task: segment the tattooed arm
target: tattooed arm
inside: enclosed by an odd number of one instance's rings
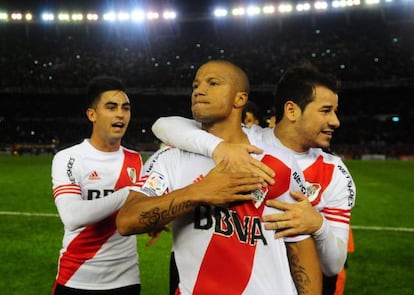
[[[300,295],[318,295],[322,294],[322,271],[314,241],[313,241],[312,237],[298,242],[290,242],[286,244],[291,273],[293,279],[298,293]]]
[[[249,172],[229,173],[227,169],[228,162],[223,161],[213,169],[200,181],[169,193],[159,197],[150,197],[141,192],[131,191],[126,201],[118,213],[116,220],[116,224],[119,232],[123,235],[129,235],[155,231],[160,229],[174,219],[191,211],[197,206],[201,204],[206,204],[217,205],[240,201],[253,200],[252,194],[248,193],[262,187],[263,179]]]

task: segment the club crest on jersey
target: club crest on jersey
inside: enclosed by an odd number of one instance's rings
[[[137,177],[136,170],[134,167],[127,167],[127,173],[130,179],[133,184],[136,184]]]
[[[164,176],[159,173],[155,172],[152,172],[147,179],[144,184],[142,188],[146,193],[152,196],[159,196],[163,195],[167,187],[167,184]]]
[[[263,202],[268,192],[268,188],[266,187],[264,187],[264,188],[253,191],[253,197],[254,195],[253,203],[257,209],[258,208],[259,208]]]
[[[306,182],[306,189],[308,197],[308,200],[311,202],[315,201],[319,194],[321,190],[322,186],[318,183],[314,183]]]

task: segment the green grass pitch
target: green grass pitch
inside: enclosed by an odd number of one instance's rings
[[[357,185],[357,201],[352,213],[351,224],[354,228],[355,252],[349,255],[347,277],[346,294],[406,295],[414,293],[414,253],[413,249],[414,235],[414,220],[412,216],[414,205],[414,161],[347,161],[346,163]],[[22,156],[18,157],[0,156],[0,255],[1,259],[0,270],[0,293],[4,295],[49,294],[56,274],[56,265],[62,237],[62,225],[59,219],[55,217],[56,211],[52,196],[50,170],[52,156]],[[149,239],[146,235],[137,236],[142,276],[142,295],[157,295],[168,294],[168,267],[171,244],[171,233],[164,233],[154,246],[148,247],[144,246]],[[25,215],[21,212],[34,213],[42,213],[42,215]]]

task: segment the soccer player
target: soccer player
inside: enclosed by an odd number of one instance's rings
[[[226,61],[209,61],[198,69],[193,83],[192,102],[192,111],[194,119],[201,123],[203,129],[232,143],[240,143],[249,144],[252,139],[254,144],[267,151],[259,159],[276,171],[275,185],[265,186],[255,189],[253,194],[256,198],[240,202],[227,203],[221,196],[223,188],[211,187],[213,183],[204,182],[217,167],[225,168],[222,161],[216,168],[212,158],[184,151],[170,146],[157,151],[146,163],[144,169],[144,183],[141,196],[135,192],[128,199],[117,215],[117,226],[121,233],[128,235],[155,230],[173,219],[173,247],[179,275],[179,284],[175,294],[263,294],[321,294],[321,270],[313,239],[309,236],[296,236],[284,239],[274,239],[273,231],[265,231],[261,219],[263,214],[274,212],[273,208],[265,207],[266,200],[277,198],[289,202],[294,202],[288,192],[293,189],[305,192],[303,176],[292,155],[289,151],[267,146],[246,135],[241,128],[242,110],[248,99],[249,85],[246,74],[238,66]],[[288,254],[291,262],[289,268]],[[222,178],[229,177],[222,174]]]
[[[242,117],[242,121],[243,123],[246,127],[250,127],[254,125],[258,125],[260,124],[259,115],[259,109],[257,105],[253,101],[249,101],[246,105],[243,110]]]
[[[354,205],[356,194],[355,184],[348,170],[340,158],[323,150],[330,148],[330,142],[335,129],[341,125],[336,114],[338,106],[338,81],[334,78],[323,74],[309,63],[288,69],[276,86],[275,94],[276,125],[274,129],[257,126],[243,129],[247,134],[270,145],[288,150],[293,154],[304,173],[308,189],[309,199],[296,193],[291,194],[299,201],[295,204],[286,204],[277,200],[268,200],[266,205],[282,210],[283,213],[271,214],[263,217],[267,230],[277,230],[275,238],[298,234],[311,234],[316,243],[324,275],[334,276],[341,270],[346,258],[351,209]],[[213,157],[218,161],[225,155],[233,162],[243,166],[252,165],[251,158],[246,151],[246,146],[239,147],[222,141],[211,133],[204,132],[195,121],[178,117],[159,118],[153,126],[153,133],[163,141],[183,149]]]
[[[129,187],[137,185],[142,167],[141,155],[120,145],[130,121],[131,111],[130,102],[122,82],[113,77],[98,77],[90,81],[87,94],[88,106],[86,114],[92,125],[91,137],[78,144],[58,152],[53,159],[52,168],[53,196],[62,222],[64,226],[63,246],[60,252],[58,268],[53,294],[91,294],[99,291],[99,294],[140,294],[140,279],[136,238],[121,236],[115,227],[115,217],[118,210],[124,203],[129,193]]]

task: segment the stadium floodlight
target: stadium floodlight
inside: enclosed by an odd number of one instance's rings
[[[159,19],[159,13],[157,12],[151,11],[147,13],[147,19],[150,20]]]
[[[133,10],[131,14],[131,17],[132,21],[138,22],[142,22],[141,21],[145,20],[145,15],[144,11],[140,10]]]
[[[356,6],[360,5],[360,0],[335,0],[334,2],[333,0],[331,4],[333,8],[340,8]]]
[[[171,20],[176,19],[176,12],[174,11],[164,11],[163,14],[163,18],[167,20]]]
[[[97,21],[99,18],[98,14],[94,13],[89,13],[86,15],[86,19],[89,21]]]
[[[5,12],[1,12],[0,10],[0,21],[8,21],[9,18],[7,13]]]
[[[296,6],[296,10],[300,12],[305,11],[309,11],[311,8],[311,4],[307,2],[303,3],[298,3]]]
[[[224,17],[227,16],[228,12],[227,9],[222,8],[218,8],[214,10],[214,16],[220,18],[220,17]]]
[[[316,1],[314,4],[314,8],[317,10],[326,10],[328,7],[328,3],[325,1]]]
[[[41,19],[44,21],[48,22],[53,21],[55,17],[53,13],[48,12],[44,12],[43,14],[42,12]]]
[[[82,13],[73,13],[71,16],[72,21],[78,22],[76,21],[82,21],[84,17]]]
[[[15,21],[21,21],[23,18],[22,14],[18,12],[15,12],[11,14],[11,19]]]
[[[26,13],[25,16],[25,20],[27,21],[31,21],[33,19],[33,15],[30,13]]]
[[[68,13],[59,13],[58,16],[58,20],[63,22],[67,22],[70,21],[70,17]]]
[[[365,3],[368,5],[375,5],[380,3],[380,0],[365,0]]]
[[[247,7],[247,14],[248,16],[252,16],[259,15],[261,12],[260,7],[251,5]]]
[[[245,15],[245,8],[243,7],[237,7],[233,9],[232,10],[232,15],[235,16],[240,16]]]
[[[280,13],[290,13],[293,9],[292,5],[288,3],[283,3],[279,5],[278,9]]]
[[[265,5],[262,10],[264,14],[273,14],[275,11],[275,7],[272,5]]]
[[[122,21],[120,22],[124,21],[128,21],[130,18],[130,17],[129,13],[125,12],[118,12],[117,15],[117,20]]]
[[[115,12],[106,12],[108,13],[104,13],[103,18],[103,20],[107,21],[111,21],[112,22],[116,20],[116,16]]]

